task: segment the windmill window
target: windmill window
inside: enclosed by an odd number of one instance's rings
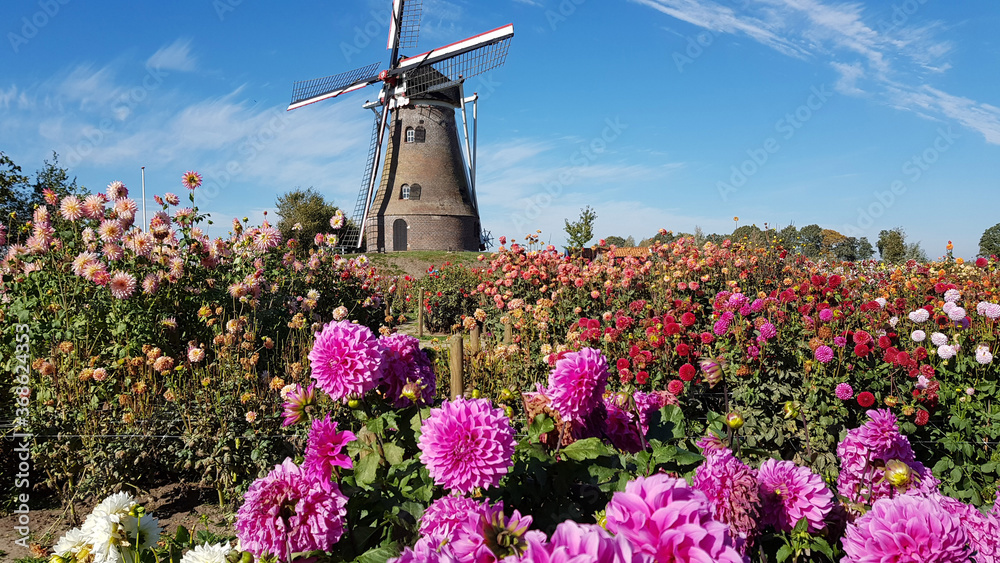
[[[414,142],[415,138],[415,132],[413,128],[409,127],[405,130],[405,141],[406,143],[410,143]]]
[[[411,192],[411,188],[408,184],[404,184],[401,186],[400,199],[406,200],[410,199]]]
[[[425,142],[426,136],[426,132],[424,127],[420,127],[418,126],[415,130],[415,142],[420,143]]]
[[[419,200],[421,193],[421,186],[418,184],[414,184],[409,187],[409,195],[408,199],[413,200]]]

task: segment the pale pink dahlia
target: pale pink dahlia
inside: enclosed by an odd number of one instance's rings
[[[126,299],[134,293],[136,288],[136,279],[130,274],[125,272],[117,271],[110,278],[109,289],[112,295],[117,299]]]
[[[302,467],[305,472],[319,479],[327,481],[331,479],[334,467],[353,468],[353,463],[348,454],[342,451],[348,443],[356,439],[355,434],[349,431],[337,432],[337,422],[331,421],[329,413],[324,419],[317,419],[313,421],[309,434],[305,456]]]
[[[383,379],[380,387],[387,399],[391,400],[394,406],[399,408],[414,404],[429,404],[433,402],[436,391],[436,376],[431,363],[425,352],[420,348],[418,339],[412,336],[396,333],[378,339],[384,350],[384,362]]]
[[[242,549],[260,557],[269,554],[276,556],[279,561],[288,561],[292,553],[317,550],[326,551],[339,540],[344,531],[347,499],[335,483],[314,478],[287,458],[265,477],[255,481],[244,495],[244,503],[238,511],[235,527]]]
[[[687,485],[685,481],[659,474],[649,477],[640,477],[627,484],[624,492],[615,493],[606,510],[608,530],[628,540],[635,549],[661,562],[709,561],[727,563],[740,563],[744,560],[735,548],[727,525],[719,522],[711,516],[711,508],[704,493]]]
[[[600,351],[590,348],[584,348],[578,352],[570,352],[557,361],[548,379],[549,386],[546,393],[551,399],[552,405],[564,420],[570,420],[580,422],[598,405],[605,390],[609,372],[607,360]]]
[[[63,199],[60,205],[60,212],[63,218],[69,221],[75,221],[82,218],[84,216],[84,212],[82,203],[76,195],[70,195]]]
[[[334,399],[345,402],[352,397],[360,397],[378,385],[383,375],[383,355],[381,347],[370,329],[364,326],[344,321],[325,325],[321,331],[317,333],[314,345],[308,356],[311,364],[312,375],[320,388]]]
[[[891,499],[885,498],[877,500],[868,512],[849,525],[842,541],[846,557],[842,560],[846,563],[880,563],[884,562],[915,563],[966,563],[970,561],[970,553],[966,545],[968,539],[958,519],[933,499],[903,495]]]
[[[809,468],[796,466],[792,461],[768,459],[761,464],[758,473],[763,510],[762,525],[772,525],[781,531],[791,531],[800,519],[807,518],[809,532],[815,532],[825,527],[825,518],[832,508],[833,495],[823,481],[822,477],[812,472]]]
[[[190,190],[194,190],[202,184],[202,176],[200,173],[193,171],[186,171],[182,178],[182,184]]]
[[[706,495],[715,519],[729,525],[731,535],[736,539],[742,553],[753,540],[760,514],[761,504],[756,472],[734,456],[731,450],[720,446],[717,439],[712,440],[704,439],[698,442],[707,460],[696,469],[692,485]]]
[[[421,435],[418,446],[422,453],[421,460],[436,483],[455,491],[466,493],[478,487],[496,486],[511,466],[515,443],[514,432],[508,419],[500,408],[493,408],[489,400],[483,399],[459,399],[444,402],[440,408],[435,408],[421,426]]]
[[[484,512],[486,504],[466,497],[447,495],[432,502],[424,512],[420,521],[419,531],[422,536],[435,538],[441,541],[451,541],[456,531],[462,523],[473,515]]]

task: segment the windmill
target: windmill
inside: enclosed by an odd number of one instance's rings
[[[464,81],[504,64],[514,30],[511,24],[414,56],[401,56],[400,50],[416,47],[422,10],[421,0],[393,0],[387,48],[390,52],[389,67],[380,71],[378,62],[333,76],[295,83],[288,111],[380,83],[378,100],[363,105],[375,114],[363,180],[351,221],[346,223],[338,246],[349,252],[360,248],[365,240],[369,251],[430,250],[484,250],[490,236],[481,227],[476,189],[476,155],[478,95],[465,96]],[[461,112],[464,143],[459,140],[455,111]],[[384,160],[382,153],[386,129],[389,134]],[[471,105],[472,137],[467,106]]]

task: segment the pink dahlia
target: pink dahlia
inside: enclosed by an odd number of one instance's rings
[[[549,386],[546,393],[551,399],[552,405],[564,420],[581,422],[598,404],[605,390],[609,373],[607,360],[601,352],[592,348],[584,348],[578,352],[570,352],[557,361],[548,379]]]
[[[464,522],[473,515],[484,511],[485,504],[470,498],[451,495],[447,495],[432,502],[424,512],[420,521],[419,531],[422,536],[434,538],[443,541],[449,541],[454,538],[455,532]]]
[[[825,517],[833,507],[833,494],[824,483],[822,478],[807,468],[797,466],[793,462],[768,459],[761,464],[758,473],[763,510],[762,525],[772,525],[781,531],[791,531],[800,519],[807,518],[809,532],[816,532],[825,526]]]
[[[838,399],[846,401],[846,400],[850,400],[853,396],[853,389],[849,383],[843,382],[837,385],[835,389],[835,393]]]
[[[352,468],[353,464],[351,458],[342,451],[346,444],[356,439],[356,435],[349,431],[337,432],[337,422],[330,420],[330,414],[323,419],[317,419],[313,421],[309,434],[305,456],[302,467],[304,471],[318,479],[330,481],[334,467]]]
[[[478,514],[472,515],[463,522],[457,531],[454,541],[449,544],[458,560],[468,563],[494,563],[512,556],[516,562],[526,551],[530,540],[544,542],[545,536],[543,532],[529,529],[533,519],[527,515],[522,516],[517,509],[513,511],[509,518],[504,513],[502,501],[491,507],[486,503]]]
[[[435,538],[423,537],[411,548],[405,548],[399,557],[390,558],[387,563],[463,563],[454,554],[448,544],[441,545]]]
[[[917,461],[907,437],[901,434],[895,416],[887,409],[866,411],[870,420],[860,427],[849,430],[844,440],[838,445],[837,455],[840,460],[840,472],[838,478],[838,491],[841,496],[853,503],[869,503],[881,498],[893,496],[900,493],[925,496],[937,490],[937,482],[930,470]],[[911,470],[908,478],[895,484],[885,478],[884,466],[893,459],[903,463]]]
[[[317,550],[326,551],[339,540],[344,531],[347,499],[335,483],[316,479],[287,458],[265,477],[255,481],[244,495],[244,503],[238,511],[235,527],[242,548],[260,558],[268,554],[276,556],[279,561],[288,561],[292,553]]]
[[[76,195],[70,195],[63,199],[60,205],[60,212],[63,218],[69,221],[75,221],[82,218],[84,215],[84,211],[82,203]]]
[[[202,184],[202,176],[200,173],[193,171],[186,171],[182,178],[182,184],[190,190],[194,190]]]
[[[396,333],[378,339],[384,350],[384,363],[383,378],[380,388],[395,407],[399,408],[414,404],[432,404],[436,391],[436,376],[431,363],[425,352],[420,348],[418,339],[412,336]]]
[[[418,446],[422,453],[421,460],[436,483],[454,491],[466,493],[478,487],[496,486],[511,466],[515,443],[514,432],[509,420],[500,408],[493,408],[489,400],[483,399],[466,400],[461,398],[444,402],[440,408],[432,409],[430,416],[423,422]]]
[[[283,414],[284,418],[282,426],[289,426],[307,419],[309,410],[315,407],[316,401],[315,384],[310,384],[308,388],[304,388],[297,383],[294,388],[287,394],[283,408]]]
[[[966,545],[968,538],[958,518],[946,510],[934,499],[903,495],[891,499],[885,498],[875,501],[871,509],[848,527],[842,542],[846,556],[842,561],[850,563],[912,562],[927,563],[967,563],[970,559],[970,553]]]
[[[606,510],[607,530],[628,540],[633,548],[659,561],[706,561],[730,563],[739,563],[744,560],[735,548],[727,526],[712,518],[710,505],[704,493],[687,485],[685,481],[669,477],[664,474],[657,474],[650,477],[640,477],[628,483],[624,492],[615,493]]]
[[[117,299],[126,299],[134,293],[136,288],[136,279],[130,274],[125,272],[117,271],[110,278],[109,289],[112,295]]]
[[[968,538],[970,548],[975,552],[974,559],[977,563],[1000,563],[1000,519],[993,513],[984,514],[974,506],[966,504],[956,499],[938,494],[934,494],[929,497],[937,500],[944,511],[955,516],[962,525]]]
[[[754,537],[760,514],[760,498],[756,472],[736,458],[728,448],[722,447],[718,440],[705,438],[698,443],[707,459],[696,469],[692,485],[706,495],[714,518],[719,521],[729,525],[731,535],[736,539],[742,553]]]
[[[824,364],[830,362],[833,358],[834,354],[832,349],[828,346],[824,345],[816,348],[814,355],[816,360]]]
[[[328,323],[316,336],[315,343],[308,356],[311,364],[312,375],[320,388],[334,399],[346,402],[351,396],[360,397],[375,387],[380,382],[383,372],[383,357],[381,347],[370,329],[364,326],[342,321],[335,323]]]
[[[569,519],[558,525],[548,544],[529,540],[527,549],[522,561],[528,563],[654,563],[652,557],[637,550],[622,536],[613,536],[596,524],[580,524]]]

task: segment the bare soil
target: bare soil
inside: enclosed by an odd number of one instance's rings
[[[178,484],[174,483],[158,487],[136,496],[137,502],[158,519],[164,534],[174,534],[178,526],[183,526],[190,530],[207,530],[222,535],[233,534],[233,529],[227,520],[233,515],[219,507],[215,490],[190,484]],[[30,510],[30,530],[29,543],[34,545],[34,549],[25,549],[14,542],[22,537],[15,529],[18,515],[4,514],[0,519],[0,563],[30,557],[47,557],[49,550],[65,532],[82,524],[83,520],[101,499],[96,498],[74,503],[75,519],[69,508],[51,507]],[[202,515],[206,515],[207,523],[200,522]]]

